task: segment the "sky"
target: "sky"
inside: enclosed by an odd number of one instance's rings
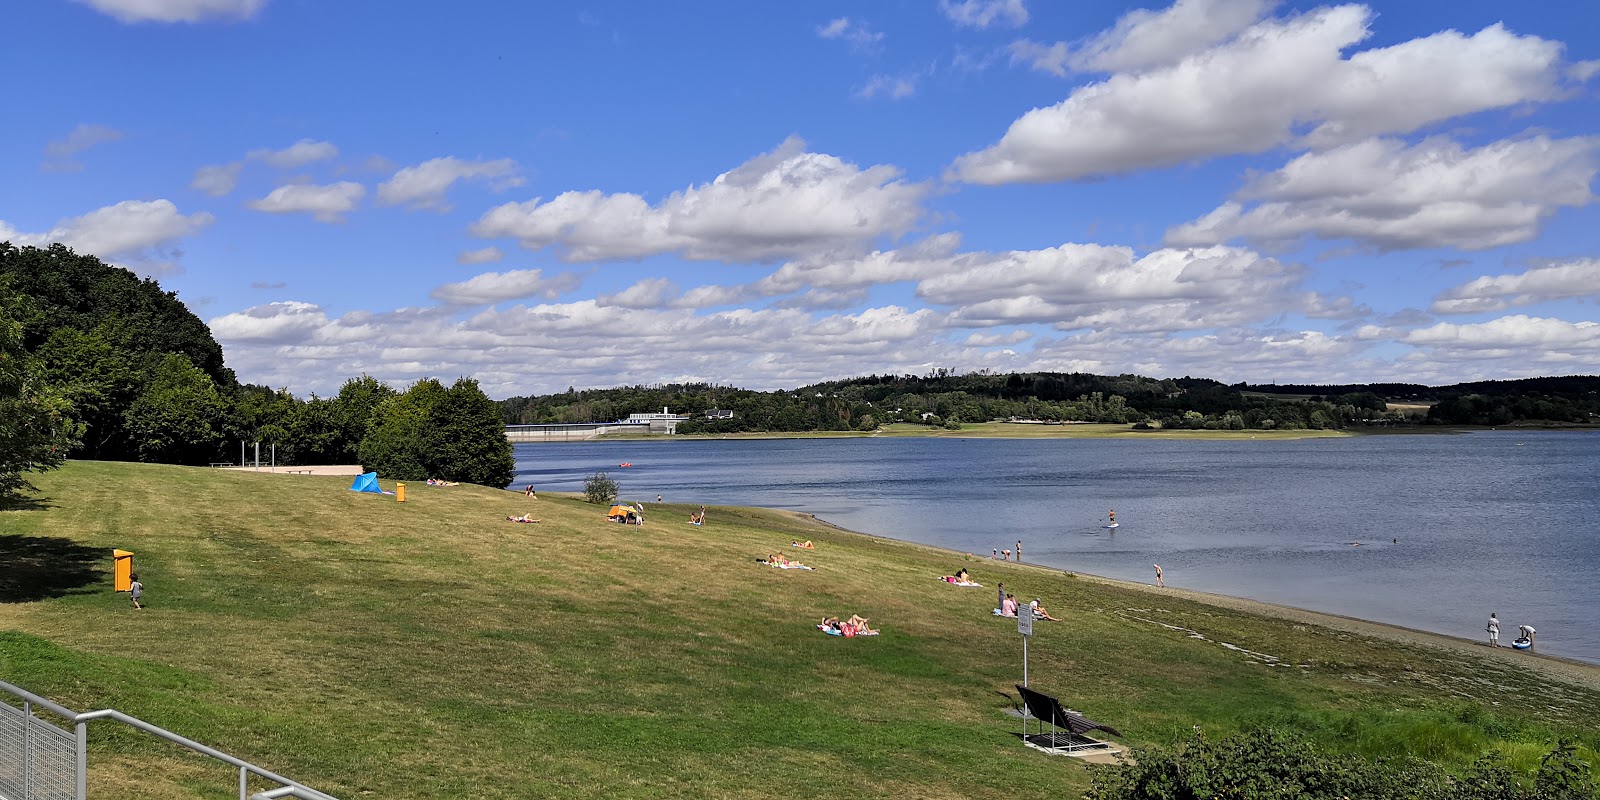
[[[988,370],[1211,377],[1230,383],[1452,382],[1600,372],[1600,211],[1591,192],[1600,155],[1600,6],[1586,0],[1321,3],[1189,0],[1165,4],[1007,0],[763,3],[527,3],[514,0],[16,0],[0,8],[8,118],[0,127],[0,238],[21,246],[61,242],[160,282],[208,323],[240,380],[324,397],[363,373],[395,384],[474,377],[492,398],[672,381],[779,390],[849,376]]]

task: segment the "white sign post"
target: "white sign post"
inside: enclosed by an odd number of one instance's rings
[[[1023,638],[1024,672],[1024,687],[1028,686],[1028,641],[1033,631],[1033,615],[1031,607],[1019,607],[1017,615],[1018,623],[1018,631]]]

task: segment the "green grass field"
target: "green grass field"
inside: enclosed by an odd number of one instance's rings
[[[257,474],[176,467],[79,462],[36,479],[43,491],[28,507],[0,512],[0,677],[81,710],[115,707],[345,798],[503,798],[1076,797],[1089,783],[1085,765],[1021,747],[1005,693],[1021,678],[1021,648],[1014,621],[990,617],[997,580],[1027,599],[1037,595],[1071,623],[1039,623],[1030,648],[1032,684],[1127,734],[1129,744],[1175,742],[1200,725],[1209,735],[1264,721],[1308,732],[1332,748],[1374,755],[1416,754],[1459,767],[1490,748],[1525,770],[1558,733],[1578,734],[1592,751],[1600,742],[1600,692],[1556,682],[1509,660],[1400,644],[1203,605],[1158,592],[843,532],[793,514],[713,506],[706,527],[687,525],[688,505],[651,508],[644,528],[614,525],[577,498],[410,484],[407,500],[348,492],[349,479]],[[229,796],[236,779],[232,771],[110,722],[91,724],[91,796],[190,798]],[[133,550],[150,608],[138,612],[110,586],[111,547]],[[882,636],[841,640],[813,629],[821,616],[868,615]],[[772,551],[803,559],[817,571],[780,571],[755,562]],[[986,588],[965,590],[935,580],[964,564]],[[1217,643],[1272,655],[1288,666],[1273,666]],[[544,520],[535,526],[502,521],[530,509]],[[815,540],[815,552],[789,548],[794,538]]]

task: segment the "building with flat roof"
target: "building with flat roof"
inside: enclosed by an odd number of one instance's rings
[[[643,424],[648,425],[651,433],[675,434],[677,425],[689,419],[687,415],[679,415],[670,413],[668,407],[663,407],[660,413],[637,413],[629,415],[625,420],[621,420],[619,424],[627,424],[634,425]]]

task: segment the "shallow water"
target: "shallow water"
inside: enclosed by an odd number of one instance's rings
[[[624,498],[652,502],[658,494],[675,503],[764,506],[804,511],[849,529],[981,554],[1022,541],[1026,561],[1117,578],[1153,582],[1153,563],[1161,563],[1168,584],[1480,639],[1489,611],[1499,612],[1505,644],[1524,621],[1539,628],[1539,652],[1600,663],[1600,588],[1600,495],[1595,491],[1600,462],[1600,433],[1488,431],[1459,436],[1401,435],[1283,441],[903,439],[638,441],[517,446],[518,489],[530,482],[542,490],[581,491],[584,476],[603,469],[619,482]],[[1113,532],[1103,527],[1113,507],[1121,526]]]

